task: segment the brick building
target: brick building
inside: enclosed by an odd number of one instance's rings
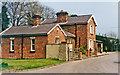
[[[62,10],[56,14],[57,16],[57,18],[53,19],[46,19],[42,22],[41,23],[41,18],[39,14],[37,14],[33,16],[34,20],[33,26],[14,26],[10,27],[1,33],[2,37],[2,58],[45,58],[46,56],[46,44],[57,44],[63,42],[72,43],[73,47],[74,48],[78,48],[82,46],[87,46],[86,49],[87,50],[89,51],[91,48],[93,52],[96,48],[97,50],[96,41],[96,35],[95,37],[96,31],[95,33],[96,27],[97,25],[95,20],[93,16],[94,15],[86,15],[78,16],[68,17],[68,13]]]
[[[63,30],[68,32],[71,33],[77,37],[73,38],[75,39],[75,48],[78,48],[82,46],[84,47],[87,46],[86,49],[86,50],[90,50],[90,47],[94,53],[95,48],[96,49],[97,49],[96,40],[96,28],[97,24],[95,19],[93,15],[92,14],[88,15],[82,15],[80,16],[74,15],[70,17],[66,17],[68,16],[68,13],[62,10],[55,15],[57,15],[57,19],[47,19],[42,23],[44,24],[59,23]]]

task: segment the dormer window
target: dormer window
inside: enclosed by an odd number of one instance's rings
[[[90,34],[93,34],[94,30],[94,29],[93,25],[90,25]]]

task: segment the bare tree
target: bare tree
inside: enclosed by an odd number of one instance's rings
[[[17,26],[21,25],[25,25],[32,24],[33,23],[33,19],[32,16],[37,13],[42,14],[40,15],[44,18],[50,18],[54,16],[55,14],[53,9],[46,6],[42,6],[40,3],[36,2],[3,2],[2,4],[6,6],[8,9],[8,11],[7,12],[10,19],[10,25]]]
[[[54,18],[55,14],[54,9],[51,8],[47,6],[46,7],[45,5],[44,10],[42,13],[45,18]]]
[[[113,38],[116,38],[117,36],[118,35],[114,32],[110,32],[106,35]]]

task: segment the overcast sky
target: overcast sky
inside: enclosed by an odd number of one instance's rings
[[[42,4],[46,5],[52,8],[57,12],[61,10],[65,10],[66,11],[70,14],[76,14],[80,15],[85,14],[92,14],[94,15],[98,25],[96,31],[98,35],[99,33],[106,34],[104,33],[108,34],[110,32],[115,32],[118,36],[118,2],[55,2],[53,1],[55,0],[51,0],[54,2],[44,2]],[[86,1],[88,0],[84,0]]]
[[[98,35],[99,33],[106,34],[104,33],[108,34],[110,32],[115,32],[118,36],[118,3],[116,2],[43,2],[45,3],[41,3],[48,6],[54,9],[55,9],[56,12],[61,10],[65,10],[66,11],[70,14],[76,14],[80,15],[85,14],[92,14],[94,15],[96,20],[98,24],[96,31]]]

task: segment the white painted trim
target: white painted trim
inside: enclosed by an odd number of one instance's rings
[[[72,43],[72,39],[69,39],[69,43]]]
[[[93,49],[93,40],[91,39],[89,39],[89,50],[90,48]],[[91,44],[92,42],[92,46]],[[90,43],[90,41],[91,41],[91,42]]]
[[[16,38],[12,38],[11,36],[10,40],[14,40]]]
[[[31,41],[31,51],[36,51],[32,49],[32,44],[33,46],[32,42],[32,38]],[[35,40],[35,39],[34,38],[34,40]],[[35,47],[35,44],[34,45]]]
[[[46,20],[45,18],[40,24],[44,23]]]
[[[97,22],[93,14],[89,19],[87,23],[89,23],[92,18],[94,18],[94,22],[96,23],[96,26],[98,26]]]
[[[11,25],[10,27],[0,33],[0,35],[1,35],[11,28],[13,27]]]
[[[53,29],[59,25],[55,25],[47,34],[51,34],[49,33],[52,32]]]
[[[30,39],[35,39],[35,37],[30,37]]]
[[[59,36],[54,36],[57,38],[59,38]]]
[[[13,46],[12,41],[13,40],[14,41],[12,38],[10,41],[10,51],[15,51],[13,50],[12,49],[12,44]]]
[[[58,23],[59,24],[65,24],[69,22],[67,20],[66,22]]]
[[[73,33],[67,32],[70,34],[75,37],[75,35],[71,34]]]
[[[47,35],[51,33],[54,29],[55,28],[58,26],[65,36],[67,36],[64,31],[60,26],[61,25],[57,24],[47,33]]]
[[[94,34],[94,27],[91,23],[90,28],[90,34]]]
[[[61,25],[58,25],[61,30],[66,37],[67,37],[67,36],[64,31],[60,26]]]

